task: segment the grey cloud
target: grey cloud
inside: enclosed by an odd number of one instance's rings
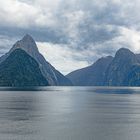
[[[52,44],[59,44],[59,50],[61,50],[60,47],[66,46],[70,52],[76,51],[77,53],[83,55],[72,55],[73,59],[77,60],[76,62],[81,60],[87,62],[92,63],[98,58],[107,55],[114,55],[115,51],[121,47],[126,47],[131,49],[138,50],[139,40],[140,32],[139,34],[140,25],[138,24],[140,20],[139,9],[140,9],[139,0],[133,0],[135,1],[127,0],[89,0],[68,0],[70,1],[62,0],[44,0],[33,0],[29,1],[25,0],[18,0],[16,1],[20,8],[14,5],[15,3],[9,8],[9,11],[5,9],[7,4],[11,5],[11,0],[6,0],[1,2],[0,13],[0,35],[5,36],[5,41],[0,38],[0,42],[1,52],[7,51],[10,45],[14,43],[15,39],[20,39],[24,34],[29,33],[34,37],[36,41],[41,42],[48,42]],[[132,38],[136,33],[136,39]],[[6,43],[7,37],[10,43]],[[20,9],[25,8],[24,11]],[[133,36],[129,35],[127,34],[132,34]],[[5,47],[1,47],[5,44]],[[54,60],[58,58],[54,58],[53,62]]]

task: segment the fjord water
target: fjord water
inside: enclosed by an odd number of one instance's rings
[[[140,136],[140,88],[123,88],[91,87],[50,87],[46,88],[42,88],[20,89],[9,89],[1,88],[0,91],[0,139],[5,140],[71,140],[133,140],[131,139],[139,140]]]

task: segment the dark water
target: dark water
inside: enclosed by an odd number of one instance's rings
[[[114,88],[78,87],[50,87],[48,88],[40,88],[24,89],[27,91],[20,91],[21,89],[7,89],[1,88],[0,91],[0,140],[139,140],[140,138],[140,88]]]

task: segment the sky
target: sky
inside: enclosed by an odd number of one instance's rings
[[[129,49],[136,53],[140,53],[140,16],[139,12],[140,6],[140,0],[73,0],[8,0],[0,0],[0,55],[5,54],[13,45],[16,41],[20,39],[26,34],[30,34],[35,40],[39,49],[39,50],[50,63],[63,74],[66,74],[74,70],[85,67],[94,63],[98,58],[103,57],[109,55],[114,55],[116,51],[120,48],[124,47]]]

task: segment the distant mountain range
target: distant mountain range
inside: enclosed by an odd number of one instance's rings
[[[92,65],[88,67],[78,70],[72,72],[65,77],[69,78],[72,81],[73,85],[78,86],[140,86],[140,55],[136,54],[135,54],[128,49],[124,48],[120,48],[116,53],[115,57],[109,56],[102,58],[98,60]]]
[[[71,85],[78,86],[140,86],[140,54],[135,54],[128,49],[124,48],[119,49],[116,53],[114,57],[110,56],[104,57],[98,60],[92,65],[85,68],[74,71],[69,74],[65,76],[58,71],[48,62],[45,59],[39,52],[37,46],[35,42],[31,36],[27,34],[23,38],[22,40],[16,42],[10,50],[10,51],[1,57],[0,58],[0,86],[22,87],[29,86],[73,86]]]
[[[54,68],[51,64],[47,62],[43,56],[39,53],[37,46],[35,42],[31,36],[27,34],[27,35],[23,37],[23,39],[15,43],[11,50],[0,58],[0,86],[10,86],[14,87],[33,86],[68,86],[72,85],[71,81]]]

